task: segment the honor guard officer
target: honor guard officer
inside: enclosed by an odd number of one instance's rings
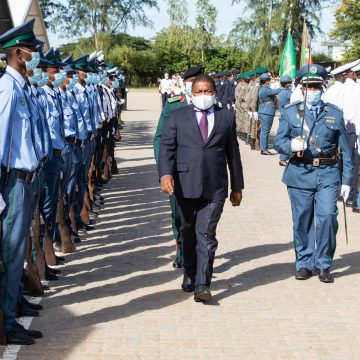
[[[314,274],[318,274],[320,281],[328,283],[334,281],[330,270],[336,246],[337,216],[337,208],[336,204],[339,194],[344,197],[345,202],[349,194],[352,177],[352,160],[342,112],[339,108],[330,103],[324,104],[321,99],[323,82],[327,77],[327,72],[321,65],[307,65],[300,69],[297,75],[302,84],[303,93],[305,100],[290,104],[282,111],[282,117],[275,141],[275,149],[282,154],[288,155],[290,159],[283,176],[283,181],[287,186],[292,209],[294,236],[294,243],[296,255],[296,273],[295,278],[299,280],[306,280]],[[343,164],[342,175],[338,166],[338,148],[342,150]]]
[[[25,77],[27,71],[35,69],[39,63],[39,53],[35,51],[39,42],[33,33],[34,19],[8,31],[0,36],[0,47],[4,49],[8,63],[5,73],[0,80],[0,151],[1,173],[0,180],[1,184],[0,191],[5,202],[6,206],[1,215],[1,254],[6,272],[0,275],[0,307],[4,315],[4,322],[7,342],[11,344],[34,344],[34,338],[42,338],[41,332],[24,329],[15,319],[18,294],[24,262],[26,245],[29,234],[29,226],[31,219],[31,211],[30,207],[33,196],[31,183],[35,180],[37,170],[40,164],[40,155],[35,144],[34,120],[32,115],[28,87]]]
[[[260,150],[262,155],[273,155],[268,149],[268,137],[270,133],[276,109],[275,96],[280,93],[280,89],[271,89],[270,86],[271,76],[267,73],[265,73],[260,76],[260,82],[261,86],[259,92],[259,110],[258,110],[260,121]]]
[[[169,119],[170,113],[174,110],[187,105],[191,104],[192,90],[192,82],[196,76],[203,73],[203,67],[199,66],[188,69],[182,76],[185,87],[185,96],[181,95],[172,97],[167,100],[160,116],[153,142],[154,153],[157,164],[159,154],[160,142],[164,125]],[[173,194],[169,196],[171,210],[172,226],[173,234],[176,241],[176,257],[173,263],[174,268],[182,268],[182,249],[179,229],[180,227],[180,220],[175,195]]]
[[[292,92],[291,86],[292,88],[292,79],[289,75],[285,75],[280,78],[281,90],[278,96],[278,105],[279,117],[279,121],[281,121],[281,114],[286,105],[289,105]],[[288,156],[283,154],[280,154],[280,158],[279,163],[280,166],[286,166],[288,158]]]

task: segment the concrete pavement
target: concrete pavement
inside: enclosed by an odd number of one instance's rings
[[[152,140],[160,110],[160,100],[156,93],[130,91],[128,109],[123,117],[126,122],[123,139],[116,150],[119,172],[102,191],[105,201],[96,229],[83,238],[77,252],[66,256],[67,265],[62,268],[66,276],[59,281],[50,283],[51,289],[41,301],[45,308],[40,317],[34,319],[31,328],[43,330],[44,338],[37,341],[36,345],[21,348],[17,359],[27,359],[237,359],[274,360],[278,359],[351,360],[360,359],[360,337],[358,329],[360,322],[360,275],[359,216],[348,212],[350,244],[345,243],[342,208],[340,209],[338,243],[333,269],[336,277],[334,284],[322,284],[316,277],[304,282],[293,280],[294,257],[290,208],[285,186],[281,182],[282,169],[278,165],[278,157],[261,156],[241,143],[241,152],[245,176],[244,198],[240,208],[235,208],[227,201],[218,230],[219,245],[212,288],[213,300],[209,305],[195,303],[191,295],[180,291],[182,272],[171,267],[175,248],[171,233],[168,199],[159,190],[156,168],[153,157]]]

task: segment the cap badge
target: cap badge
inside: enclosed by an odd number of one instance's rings
[[[310,73],[313,75],[317,74],[317,67],[315,66],[311,66],[310,69]]]

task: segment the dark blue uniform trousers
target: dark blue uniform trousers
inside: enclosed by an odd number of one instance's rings
[[[294,244],[296,256],[296,269],[305,268],[311,270],[315,267],[319,269],[326,269],[331,266],[336,247],[337,217],[338,210],[336,204],[339,193],[339,184],[333,184],[328,186],[320,185],[315,189],[301,189],[292,187],[288,187],[288,191],[291,203],[293,222],[294,240]]]
[[[40,198],[40,211],[43,218],[48,228],[50,238],[54,241],[55,235],[56,214],[57,206],[58,196],[60,177],[60,156],[53,155],[52,158],[47,161],[44,167],[45,177],[44,181],[44,185],[42,194]]]
[[[26,245],[29,234],[29,225],[32,214],[31,209],[33,194],[32,185],[16,179],[14,171],[10,171],[9,178],[7,184],[3,186],[1,191],[4,199],[7,205],[1,217],[2,221],[2,242],[1,250],[5,268],[5,274],[0,275],[0,307],[4,314],[4,323],[6,331],[10,331],[16,324],[15,316],[20,283],[24,262]]]
[[[260,150],[263,151],[268,149],[268,137],[270,133],[273,124],[274,116],[275,115],[271,115],[259,113],[260,123]]]
[[[182,243],[184,275],[189,276],[196,276],[196,285],[205,285],[210,286],[213,270],[213,265],[218,242],[216,238],[216,229],[223,210],[224,201],[211,201],[203,198],[195,199],[188,199],[177,197],[181,222],[180,230]]]

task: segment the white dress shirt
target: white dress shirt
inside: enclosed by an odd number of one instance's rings
[[[212,107],[206,110],[207,111],[208,127],[208,139],[214,127],[214,117],[215,119],[214,110],[215,112],[214,107],[213,105]],[[200,121],[202,117],[202,114],[204,110],[199,109],[195,107],[194,108],[196,113],[198,125],[200,125]]]
[[[339,108],[343,109],[343,103],[344,91],[343,86],[344,84],[338,81],[334,81],[336,82],[324,93],[323,98],[323,102],[326,103],[331,103],[339,107]]]

